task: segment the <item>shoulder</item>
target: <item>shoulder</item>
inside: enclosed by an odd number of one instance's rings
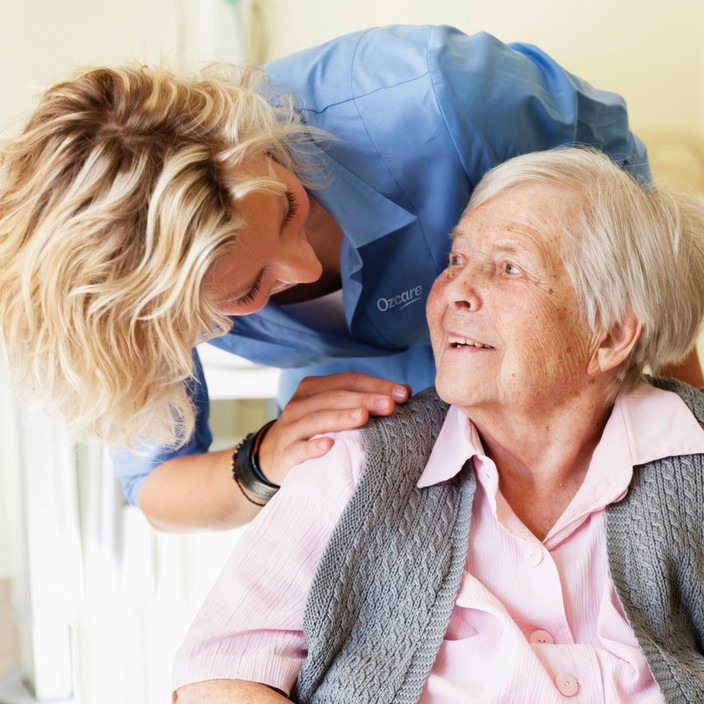
[[[443,424],[449,405],[438,397],[434,387],[431,387],[409,399],[405,404],[397,405],[392,416],[372,418],[363,430],[364,442],[367,454],[375,457],[379,452],[385,455],[410,452],[415,455],[424,456],[428,454]]]
[[[463,54],[469,52],[480,57],[507,47],[486,33],[470,37],[459,30],[449,26],[419,25],[391,25],[350,33],[314,47],[287,56],[264,65],[263,69],[269,73],[274,83],[287,88],[304,97],[306,108],[319,111],[328,106],[373,93],[379,90],[392,88],[429,75],[443,64],[452,65],[452,55],[459,46]]]
[[[362,431],[358,429],[325,434],[334,441],[332,448],[323,456],[308,460],[294,467],[285,478],[281,489],[270,503],[281,500],[286,496],[286,500],[295,504],[303,497],[327,497],[340,508],[347,501],[358,481],[364,459],[364,444]]]
[[[657,535],[662,545],[669,545],[674,550],[679,550],[694,536],[693,544],[699,545],[704,524],[704,454],[694,452],[668,456],[634,467],[633,476],[629,490],[624,500],[609,507],[611,519],[626,520],[620,527],[629,526],[622,536],[633,538],[633,531],[641,528],[651,535]],[[657,388],[676,393],[684,402],[700,425],[704,424],[704,393],[677,380],[661,378],[652,378],[648,381]]]
[[[655,387],[676,393],[685,403],[701,425],[704,425],[704,391],[690,386],[687,384],[671,378],[653,377],[648,380]]]

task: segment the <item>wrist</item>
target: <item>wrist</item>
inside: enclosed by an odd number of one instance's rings
[[[231,473],[234,480],[247,500],[256,505],[263,506],[271,499],[281,486],[266,478],[259,467],[259,450],[264,437],[274,421],[270,421],[255,433],[249,433],[233,450],[231,465]]]

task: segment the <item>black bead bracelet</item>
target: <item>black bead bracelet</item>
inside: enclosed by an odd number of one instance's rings
[[[275,421],[271,421],[266,424],[256,433],[249,433],[234,449],[232,456],[231,470],[233,478],[247,500],[256,505],[263,506],[273,497],[280,487],[266,478],[261,471],[258,465],[258,453],[263,437]],[[248,493],[265,501],[261,502],[253,500]]]

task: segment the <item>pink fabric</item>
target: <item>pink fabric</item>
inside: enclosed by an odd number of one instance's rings
[[[605,538],[605,506],[625,496],[634,465],[673,455],[704,452],[704,432],[677,395],[644,385],[635,392],[618,399],[584,481],[576,496],[542,543],[522,525],[498,491],[498,474],[492,461],[484,455],[476,430],[458,409],[451,408],[419,485],[431,485],[455,475],[472,456],[478,479],[466,569],[446,635],[421,697],[423,704],[498,701],[508,703],[595,702],[652,704],[663,700],[620,608],[608,571]],[[243,679],[266,683],[289,694],[307,650],[300,627],[306,595],[327,538],[359,478],[364,456],[360,432],[338,434],[329,455],[292,470],[281,490],[241,539],[178,652],[174,672],[173,688],[208,679]]]

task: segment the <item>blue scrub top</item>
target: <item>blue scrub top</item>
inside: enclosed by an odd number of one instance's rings
[[[598,90],[566,71],[536,47],[525,44],[505,44],[485,33],[469,36],[447,26],[394,26],[357,32],[265,65],[275,91],[290,90],[307,122],[328,131],[338,139],[325,143],[318,155],[324,166],[325,187],[313,194],[345,232],[341,258],[343,302],[348,332],[330,332],[322,320],[320,329],[303,324],[272,301],[256,314],[234,318],[231,331],[211,343],[260,364],[284,368],[279,401],[284,405],[303,376],[353,370],[410,384],[415,393],[432,384],[435,372],[425,316],[425,300],[435,278],[445,267],[449,246],[448,233],[460,218],[475,185],[488,169],[516,155],[562,145],[591,145],[604,150],[643,182],[651,180],[645,147],[629,130],[625,103],[619,95]],[[206,451],[210,443],[207,390],[201,372],[194,397],[199,411],[196,435],[178,453],[159,448],[145,457],[118,451],[112,457],[129,501],[135,504],[140,487],[151,470],[172,456]]]

